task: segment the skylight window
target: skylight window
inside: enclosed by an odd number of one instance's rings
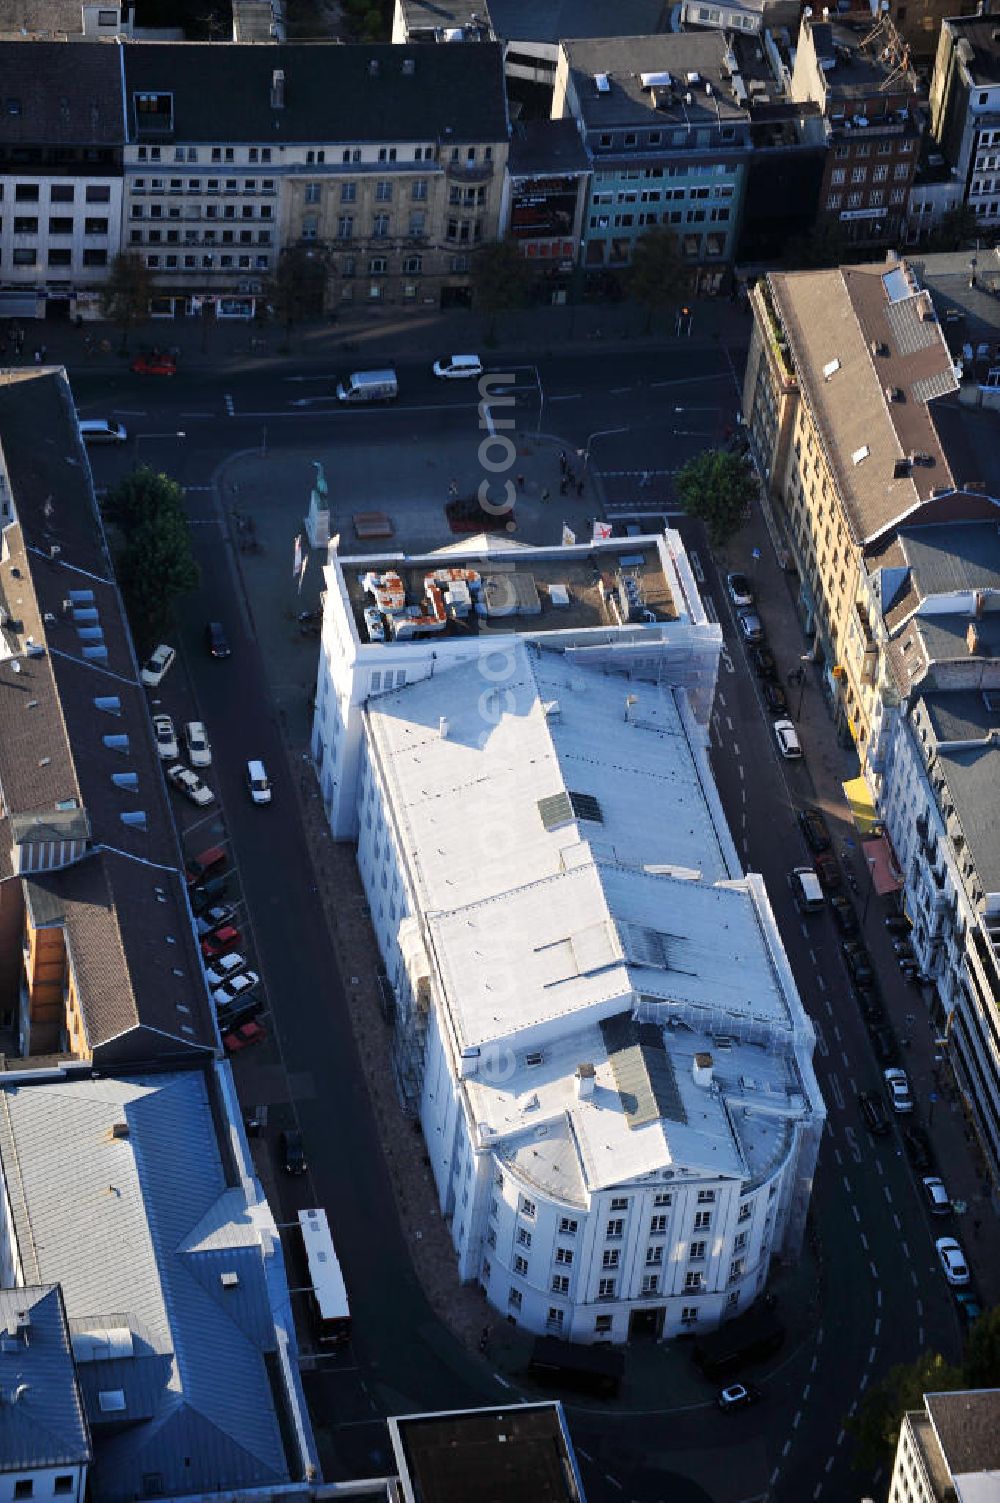
[[[870,455],[870,449],[868,445],[864,445],[853,452],[852,457],[853,464],[856,466],[861,464]]]

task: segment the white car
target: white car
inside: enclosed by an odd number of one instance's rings
[[[272,791],[263,762],[259,760],[251,760],[247,762],[246,773],[247,785],[253,804],[269,804],[272,799]]]
[[[197,721],[188,723],[184,726],[183,737],[189,761],[193,767],[206,767],[211,765],[212,759],[211,749],[204,723]]]
[[[381,642],[385,640],[385,627],[381,612],[376,607],[367,607],[364,611],[364,619],[369,641],[374,642]]]
[[[433,376],[444,379],[461,379],[476,378],[482,374],[483,368],[480,358],[474,354],[449,355],[433,363]]]
[[[85,444],[120,444],[127,441],[127,431],[123,424],[111,419],[79,419],[80,432]]]
[[[935,1244],[945,1277],[951,1286],[965,1286],[971,1281],[967,1264],[960,1245],[955,1238],[945,1237],[937,1240]]]
[[[159,644],[143,666],[140,674],[141,682],[148,687],[158,687],[164,677],[174,663],[176,655],[176,650],[166,644]]]
[[[213,989],[211,995],[216,1008],[226,1007],[252,991],[258,986],[260,977],[254,972],[247,970],[234,975],[217,988]]]
[[[789,719],[780,719],[773,722],[773,729],[781,755],[787,759],[802,759],[802,750],[794,726]]]
[[[193,771],[180,763],[176,763],[166,769],[166,776],[171,785],[191,800],[196,806],[204,807],[214,802],[214,794]]]
[[[953,1209],[952,1202],[942,1179],[936,1176],[922,1177],[921,1182],[929,1208],[931,1214],[935,1216],[945,1216],[950,1215]]]
[[[237,953],[230,953],[217,958],[212,965],[205,968],[205,975],[208,985],[214,989],[220,987],[227,981],[239,974],[249,969],[249,963],[246,957]]]
[[[158,754],[160,758],[173,761],[177,759],[179,754],[176,734],[172,718],[166,714],[157,714],[152,717],[153,730]]]
[[[899,1067],[890,1067],[883,1072],[887,1090],[893,1110],[898,1114],[906,1114],[913,1112],[913,1101],[910,1090],[910,1085],[905,1071]]]

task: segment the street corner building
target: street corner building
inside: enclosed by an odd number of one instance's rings
[[[394,1063],[401,1100],[419,1117],[462,1280],[479,1282],[493,1306],[527,1329],[587,1341],[706,1329],[757,1298],[774,1257],[795,1257],[801,1242],[825,1111],[812,1066],[814,1032],[800,1001],[760,877],[743,874],[707,762],[707,728],[722,637],[707,619],[678,534],[575,548],[451,547],[419,560],[331,560],[314,749],[333,833],[358,836],[358,859],[394,1000]],[[435,634],[406,637],[408,590],[449,591],[453,583],[470,590],[469,626],[451,635],[448,607]],[[388,611],[388,640],[364,643],[359,625],[367,591]],[[491,617],[488,602],[501,582],[509,609]]]

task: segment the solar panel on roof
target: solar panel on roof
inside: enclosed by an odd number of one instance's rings
[[[538,800],[538,808],[544,827],[548,830],[554,830],[577,819],[603,824],[603,815],[598,800],[591,795],[572,792],[562,792]]]

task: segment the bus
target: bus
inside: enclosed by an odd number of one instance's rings
[[[304,1209],[297,1213],[307,1263],[309,1283],[311,1287],[314,1320],[320,1342],[341,1346],[349,1340],[351,1332],[351,1318],[346,1288],[331,1236],[326,1214],[322,1209]]]

